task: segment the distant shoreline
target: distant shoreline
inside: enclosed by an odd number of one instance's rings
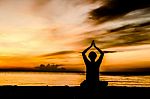
[[[75,71],[71,70],[73,71],[69,70],[61,71],[60,70],[56,71],[58,70],[54,71],[48,70],[41,70],[27,69],[0,69],[0,72],[45,72],[60,73],[85,73],[85,71]],[[135,76],[134,75],[136,76],[140,75],[138,76],[143,75],[150,75],[150,72],[100,72],[100,75],[114,75],[115,76],[120,75],[124,75],[133,76],[131,75]]]
[[[52,71],[46,70],[48,71],[44,70],[4,70],[0,69],[0,72],[54,72],[67,73],[86,73],[83,71]]]

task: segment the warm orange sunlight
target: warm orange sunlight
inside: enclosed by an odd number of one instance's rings
[[[129,99],[132,97],[137,98],[141,97],[145,99],[150,96],[150,21],[150,0],[0,0],[0,97],[11,98],[15,99],[17,97],[34,97],[34,99],[41,97],[46,97],[50,99],[75,99],[119,99],[122,97]]]
[[[72,1],[73,0],[61,2],[58,0],[46,1],[48,0],[19,0],[21,1],[13,0],[0,0],[0,46],[0,68],[14,68],[18,67],[31,68],[38,66],[41,64],[50,64],[52,63],[57,64],[61,64],[64,68],[81,70],[85,70],[85,68],[81,54],[84,49],[89,46],[92,40],[95,40],[97,46],[104,51],[116,51],[112,53],[106,53],[101,67],[102,71],[125,71],[136,70],[136,68],[150,68],[150,58],[149,54],[150,52],[149,29],[148,25],[143,25],[150,19],[146,16],[132,17],[134,16],[138,16],[138,14],[144,13],[143,10],[138,10],[132,11],[127,14],[121,18],[114,20],[104,19],[109,21],[104,22],[102,17],[102,19],[97,19],[98,21],[94,23],[95,18],[99,18],[92,14],[92,12],[90,17],[93,17],[93,20],[90,19],[88,13],[93,9],[99,8],[97,6],[104,4],[100,2],[91,2],[90,0],[87,2],[80,2],[78,0]],[[76,5],[78,1],[80,4]]]

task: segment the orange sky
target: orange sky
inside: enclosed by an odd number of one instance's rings
[[[62,64],[67,68],[85,69],[81,54],[80,52],[90,45],[90,43],[93,39],[96,40],[97,46],[103,50],[116,51],[115,53],[106,53],[101,67],[103,71],[120,71],[128,69],[137,68],[150,68],[150,55],[149,57],[150,49],[150,41],[143,41],[142,40],[143,44],[134,44],[126,45],[119,43],[123,41],[114,38],[122,33],[126,32],[130,33],[133,28],[112,32],[108,31],[128,24],[133,24],[143,22],[150,20],[148,17],[144,18],[142,16],[131,20],[125,18],[141,13],[137,11],[131,12],[121,19],[110,21],[103,24],[98,25],[94,25],[90,24],[90,21],[87,21],[88,13],[91,9],[97,8],[100,3],[94,3],[77,0],[64,0],[63,2],[60,0],[50,0],[52,1],[44,0],[1,0],[0,3],[0,64],[0,68],[15,67],[34,67],[42,63],[43,64],[51,63]],[[97,41],[104,40],[111,41],[107,43],[106,42],[102,43]],[[144,28],[148,34],[149,27],[144,27]],[[118,46],[114,45],[119,42]],[[134,38],[139,39],[140,38]]]

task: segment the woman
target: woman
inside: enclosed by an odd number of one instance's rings
[[[99,71],[100,65],[104,56],[104,52],[99,49],[95,44],[94,40],[93,40],[90,46],[82,52],[82,54],[86,67],[86,80],[81,83],[81,86],[90,87],[88,86],[92,87],[95,87],[100,84],[99,77]],[[97,60],[97,61],[95,60],[97,56],[97,54],[93,51],[90,52],[88,56],[90,60],[89,61],[86,55],[86,52],[93,46],[98,50],[101,55],[100,56]]]

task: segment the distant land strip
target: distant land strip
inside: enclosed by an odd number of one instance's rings
[[[0,72],[54,72],[69,73],[85,73],[85,71],[79,70],[70,69],[58,70],[43,70],[32,68],[0,68]],[[118,75],[130,75],[128,76],[133,75],[138,75],[136,76],[140,75],[138,76],[143,75],[150,75],[150,71],[145,71],[147,72],[143,71],[141,72],[100,72],[100,75],[115,75],[113,76]]]

